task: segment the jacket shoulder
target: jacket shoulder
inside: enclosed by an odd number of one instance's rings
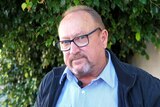
[[[46,74],[42,80],[41,84],[44,86],[45,84],[45,87],[48,83],[48,86],[51,82],[53,78],[54,80],[54,77],[59,77],[60,78],[65,68],[65,66],[60,66],[62,67],[53,67],[51,71]]]
[[[139,103],[141,102],[145,102],[143,103],[145,107],[160,107],[160,90],[159,92],[160,86],[160,80],[157,78],[153,76],[146,71],[136,67],[132,66],[133,65],[124,64],[128,72],[129,73],[134,74],[136,75],[136,79],[134,85],[133,85],[131,93],[133,93],[129,96],[132,96],[133,101],[135,104],[135,99],[133,99],[134,97],[139,100],[138,101]]]
[[[40,85],[39,88],[37,98],[35,103],[35,107],[42,107],[47,104],[48,104],[51,92],[53,92],[53,90],[55,91],[58,85],[56,85],[60,82],[58,82],[65,68],[65,66],[61,66],[63,67],[54,67],[51,71],[46,74],[42,80]],[[51,90],[53,85],[54,89],[52,90]]]

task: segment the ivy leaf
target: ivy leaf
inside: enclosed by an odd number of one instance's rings
[[[139,10],[138,9],[134,7],[133,9],[133,13],[135,13]]]
[[[74,0],[74,4],[77,5],[80,3],[79,0]]]
[[[32,2],[28,2],[27,5],[27,7],[32,7],[33,3]]]
[[[28,1],[30,0],[26,0],[26,3],[30,2]]]
[[[146,4],[147,2],[147,0],[139,0],[142,4]]]
[[[49,47],[50,46],[51,46],[53,41],[53,37],[52,36],[48,39],[47,40],[45,43],[45,46]]]
[[[31,3],[33,2],[27,2],[27,8],[29,12],[33,4]]]
[[[124,9],[124,5],[121,0],[116,0],[114,1],[117,6],[123,11]]]
[[[24,75],[26,79],[27,77],[28,79],[28,73],[26,71]]]
[[[21,7],[23,11],[24,11],[27,6],[27,4],[26,3],[22,3]]]
[[[140,32],[137,32],[135,37],[138,42],[139,40],[140,42],[141,38]]]
[[[95,4],[98,8],[99,6],[99,0],[94,0],[94,6]]]
[[[64,6],[66,4],[66,0],[61,0],[61,6]]]
[[[155,6],[153,6],[150,11],[152,15],[152,16],[159,13],[159,8]]]
[[[0,50],[2,48],[3,44],[1,40],[0,41]]]

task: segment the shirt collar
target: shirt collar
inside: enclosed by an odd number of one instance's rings
[[[106,58],[108,55],[108,63],[107,64],[100,75],[99,76],[98,78],[100,78],[106,82],[110,87],[114,88],[116,86],[116,82],[118,81],[114,66],[113,67],[113,63],[112,63],[110,54],[107,50],[106,53]]]
[[[75,79],[76,83],[78,80],[77,79],[73,74],[68,67],[66,67],[60,79],[60,84],[61,84],[65,77],[70,81],[73,79]]]

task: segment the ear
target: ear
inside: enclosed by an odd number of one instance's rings
[[[101,32],[101,42],[103,43],[103,47],[106,48],[107,47],[108,37],[108,31],[105,29],[104,28]]]

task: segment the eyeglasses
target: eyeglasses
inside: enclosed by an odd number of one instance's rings
[[[56,43],[57,47],[62,51],[66,51],[70,50],[71,46],[71,42],[72,42],[78,47],[84,47],[88,45],[89,44],[89,40],[88,36],[95,32],[95,31],[100,30],[102,29],[98,27],[99,28],[94,29],[94,30],[87,34],[82,35],[74,38],[75,39],[70,40],[66,40],[60,41]]]

